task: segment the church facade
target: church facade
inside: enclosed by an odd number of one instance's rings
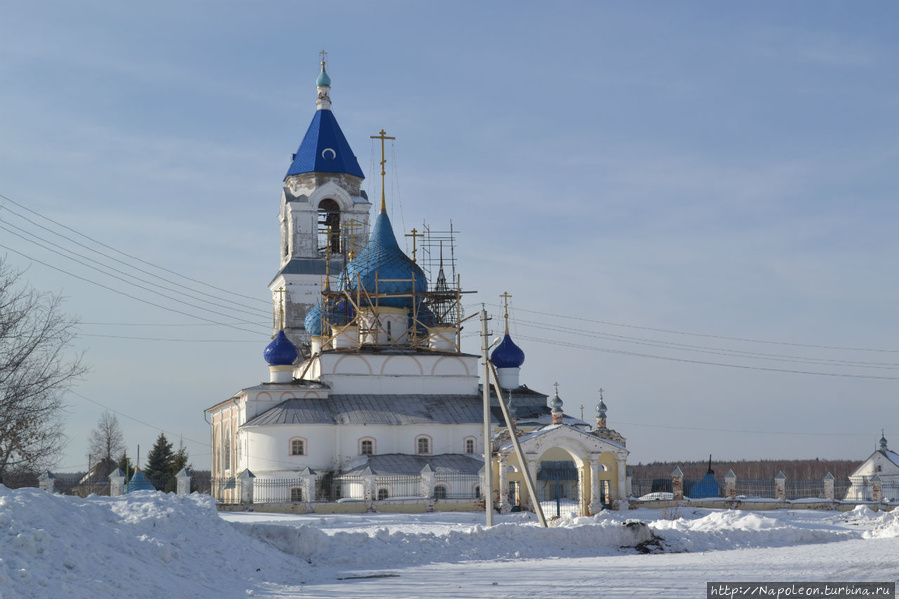
[[[247,388],[205,410],[212,429],[213,478],[221,483],[214,493],[222,501],[233,500],[238,479],[254,477],[255,503],[291,503],[309,511],[326,502],[354,501],[382,511],[407,499],[426,499],[429,506],[453,500],[483,505],[485,454],[494,465],[491,503],[501,510],[534,509],[539,502],[567,500],[580,514],[592,513],[625,500],[626,448],[624,438],[605,426],[606,406],[601,400],[595,427],[563,413],[558,392],[548,406],[546,396],[518,383],[524,355],[507,333],[490,356],[515,419],[511,431],[502,417],[497,391],[492,391],[490,438],[484,439],[484,414],[478,356],[462,352],[461,277],[446,275],[442,259],[426,270],[401,250],[385,207],[383,149],[381,202],[374,221],[369,220],[371,205],[362,186],[364,175],[331,110],[331,81],[323,63],[316,85],[316,112],[284,179],[279,215],[281,236],[279,268],[271,283],[275,336],[263,354],[269,365],[269,380]],[[524,470],[509,446],[512,434],[520,439],[539,497],[529,497],[520,483]],[[382,130],[376,138],[389,139]]]

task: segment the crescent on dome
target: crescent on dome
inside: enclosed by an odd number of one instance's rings
[[[325,148],[321,154],[322,158],[326,160],[334,160],[336,157],[336,151],[331,148]]]

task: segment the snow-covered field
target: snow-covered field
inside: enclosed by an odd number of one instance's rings
[[[295,516],[242,513],[220,515],[209,496],[182,496],[143,492],[120,498],[51,496],[36,489],[9,490],[0,485],[0,599],[128,597],[135,598],[340,597],[705,597],[705,581],[897,581],[899,575],[899,514],[875,513],[864,507],[846,513],[791,510],[752,512],[682,508],[675,512],[644,509],[625,512],[605,512],[593,518],[563,519],[542,530],[528,513],[497,517],[494,528],[483,527],[483,514],[468,513],[332,515]],[[648,525],[625,524],[636,519]]]

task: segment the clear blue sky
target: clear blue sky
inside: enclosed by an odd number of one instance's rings
[[[527,355],[521,381],[547,393],[557,380],[566,411],[591,419],[602,386],[611,424],[627,438],[633,463],[666,459],[819,457],[864,459],[884,428],[898,447],[899,329],[897,166],[899,132],[897,6],[893,2],[665,3],[297,2],[35,3],[8,3],[0,12],[0,194],[95,240],[171,271],[167,278],[203,290],[192,308],[66,260],[76,235],[0,199],[0,226],[44,236],[41,247],[0,229],[8,262],[23,269],[34,286],[68,296],[67,309],[83,321],[79,343],[92,370],[69,398],[68,446],[59,471],[86,468],[86,435],[107,406],[119,412],[130,452],[145,455],[161,428],[175,441],[182,435],[197,468],[209,467],[208,431],[202,410],[269,376],[261,355],[269,334],[268,283],[278,268],[280,182],[313,114],[319,50],[327,49],[335,113],[365,172],[375,174],[370,137],[382,128],[397,138],[389,198],[398,235],[422,223],[461,230],[458,252],[463,285],[496,316],[501,292],[513,293],[512,332]],[[103,248],[126,263],[118,276],[140,283],[142,264]],[[15,252],[130,294],[130,298],[52,269]],[[236,329],[197,319],[251,322]],[[477,351],[477,324],[471,324],[468,349]],[[368,176],[366,190],[377,198],[377,176]]]

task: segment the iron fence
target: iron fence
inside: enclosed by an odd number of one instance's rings
[[[383,500],[394,498],[415,498],[426,497],[427,493],[422,493],[422,480],[420,476],[414,475],[394,475],[390,476],[378,476],[375,480],[375,492],[374,499]]]
[[[652,479],[631,479],[631,492],[633,497],[651,499],[666,499],[673,495],[673,483],[671,478],[656,478]],[[775,479],[741,479],[737,478],[734,492],[738,498],[760,498],[773,499],[777,496]],[[790,500],[807,499],[825,499],[825,484],[823,480],[786,480],[784,486],[785,498]],[[850,486],[849,480],[834,480],[834,498],[839,499],[843,498]],[[684,496],[699,499],[704,497],[693,497],[694,491],[700,480],[684,479],[683,484]],[[716,482],[720,488],[718,497],[725,497],[725,479],[716,477]],[[884,487],[884,497],[889,497],[886,493],[886,487]]]

